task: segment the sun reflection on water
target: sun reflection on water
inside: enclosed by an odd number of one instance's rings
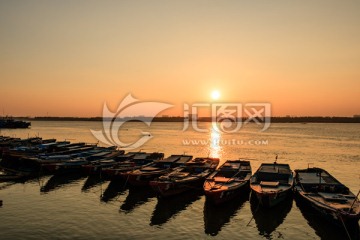
[[[211,126],[210,130],[210,134],[209,138],[210,142],[209,151],[209,157],[216,158],[220,158],[221,160],[222,154],[222,146],[220,145],[221,139],[221,132],[213,128],[215,127]]]

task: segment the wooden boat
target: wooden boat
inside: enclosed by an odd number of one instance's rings
[[[121,161],[121,158],[117,158],[121,156],[125,153],[123,150],[113,150],[113,151],[103,154],[101,158],[97,158],[99,154],[93,155],[86,158],[89,162],[89,164],[83,165],[82,170],[84,173],[89,174],[100,174],[101,170],[105,168],[109,168],[117,164],[120,159]]]
[[[77,143],[71,143],[67,141],[60,142],[56,142],[56,139],[52,139],[30,138],[22,140],[20,139],[14,139],[6,137],[2,137],[0,140],[2,144],[1,150],[2,158],[0,165],[2,168],[8,171],[15,171],[22,175],[31,175],[36,176],[42,173],[47,172],[52,173],[59,169],[78,169],[81,164],[80,163],[79,158],[85,159],[89,162],[102,160],[113,159],[125,152],[122,150],[116,150],[116,147],[99,147],[93,144]],[[105,164],[102,161],[101,164]]]
[[[30,124],[32,123],[23,121],[19,120],[16,120],[10,117],[6,117],[4,118],[0,118],[0,129],[3,128],[8,128],[12,129],[21,128],[30,128],[28,127],[32,125]]]
[[[95,149],[95,146],[84,146],[75,150],[73,149],[68,152],[58,152],[42,154],[37,154],[15,150],[11,150],[8,152],[4,152],[2,161],[0,163],[1,167],[7,170],[15,170],[19,172],[23,172],[26,174],[38,175],[41,171],[49,171],[51,172],[55,170],[56,164],[79,157],[81,157],[84,153],[91,154],[91,151]]]
[[[97,164],[100,166],[109,164],[108,160],[115,157],[124,152],[123,150],[114,150],[107,148],[92,148],[88,149],[88,147],[83,147],[84,150],[79,152],[63,155],[59,155],[55,154],[40,158],[35,159],[41,166],[42,171],[50,173],[56,172],[55,171],[60,168],[58,167],[68,161],[76,159],[86,159],[88,164],[83,164],[82,166],[90,165],[90,163],[94,163],[94,166],[89,169],[82,169],[86,172],[92,172],[94,169],[96,173]]]
[[[89,160],[88,162],[85,158],[75,158],[77,159],[72,159],[64,162],[58,163],[54,165],[55,170],[55,174],[74,173],[80,173],[84,165],[85,165],[89,164]]]
[[[106,178],[113,179],[122,179],[122,178],[121,174],[125,172],[132,171],[140,168],[146,165],[153,163],[154,160],[160,160],[164,158],[164,154],[163,153],[155,152],[151,153],[141,152],[130,152],[128,153],[118,157],[118,161],[114,166],[102,169],[102,176]]]
[[[97,154],[92,155],[86,158],[89,162],[103,160],[115,159],[120,155],[124,154],[124,150],[114,150],[111,148],[109,149],[103,149],[105,150]]]
[[[336,223],[345,223],[358,222],[360,218],[360,202],[357,195],[356,197],[349,189],[326,171],[320,168],[307,168],[309,169],[295,170],[295,183],[294,192],[297,199],[308,204],[328,219]]]
[[[183,166],[184,164],[192,159],[192,156],[186,155],[171,155],[170,157],[160,160],[155,161],[151,164],[143,167],[137,170],[127,172],[120,174],[130,185],[139,186],[147,186],[150,181],[165,174],[172,172],[174,168]]]
[[[99,160],[91,162],[82,166],[82,172],[89,175],[95,174],[99,174],[102,170],[104,168],[109,168],[117,164],[117,161],[116,161],[112,159],[102,159],[104,160]]]
[[[240,195],[243,190],[249,190],[249,181],[251,177],[252,172],[250,162],[242,160],[227,160],[222,166],[208,177],[205,182],[203,187],[205,192],[206,199],[216,204],[220,204],[227,201],[234,199],[236,196]]]
[[[276,205],[282,201],[288,196],[292,193],[293,181],[293,173],[288,164],[279,164],[275,162],[271,164],[271,163],[262,164],[259,168],[250,179],[250,186],[253,195],[254,193],[259,202],[259,204],[265,207],[272,207]]]
[[[157,194],[165,197],[174,195],[179,194],[186,191],[195,189],[199,188],[203,185],[205,180],[216,168],[219,164],[219,158],[196,158],[186,163],[185,163],[184,167],[175,170],[167,174],[160,176],[157,180],[150,181],[150,185]]]

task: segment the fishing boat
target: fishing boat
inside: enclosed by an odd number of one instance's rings
[[[99,160],[91,162],[88,164],[82,166],[82,170],[85,174],[90,175],[94,174],[98,174],[105,168],[109,168],[117,164],[118,162],[112,159],[101,159],[103,160]]]
[[[68,155],[61,155],[57,157],[60,157],[57,162],[54,158],[46,163],[42,162],[42,166],[47,172],[56,173],[80,172],[84,170],[86,165],[87,166],[94,162],[94,165],[90,165],[92,166],[89,171],[95,170],[97,166],[101,169],[102,165],[115,164],[113,160],[107,158],[111,157],[116,156],[124,152],[122,151],[120,152],[116,150],[110,150],[106,148],[102,148],[96,150],[94,149],[85,150],[84,152],[80,152]],[[93,159],[100,159],[97,157],[101,155],[105,159],[98,160]],[[62,156],[66,158],[61,159]],[[67,156],[70,159],[66,159]],[[96,151],[94,155],[94,150]],[[88,160],[92,159],[93,161]],[[94,158],[92,157],[97,156]]]
[[[67,161],[55,164],[54,163],[55,174],[59,174],[76,173],[80,173],[84,165],[85,165],[89,164],[89,160],[88,162],[85,158],[75,158],[77,159],[72,159]]]
[[[336,223],[343,223],[348,224],[353,222],[357,223],[360,218],[360,202],[358,198],[360,190],[356,196],[344,185],[329,173],[323,169],[319,168],[306,168],[308,169],[295,170],[295,185],[294,190],[297,201],[298,200],[308,204],[310,206],[328,219]]]
[[[254,193],[261,206],[266,207],[272,207],[283,201],[284,199],[292,193],[293,181],[293,173],[288,164],[279,164],[276,162],[272,163],[263,163],[250,179],[250,187],[252,191],[251,195]]]
[[[32,123],[23,121],[19,120],[16,120],[10,117],[3,117],[5,118],[0,118],[0,129],[3,128],[8,128],[12,129],[21,128],[28,128],[31,124]]]
[[[176,167],[180,167],[192,159],[192,156],[188,155],[172,155],[167,158],[155,161],[151,164],[143,167],[139,169],[123,173],[120,174],[130,185],[137,186],[147,186],[151,180],[153,180],[158,177],[165,174],[172,172]]]
[[[114,166],[110,167],[102,168],[102,176],[109,179],[122,179],[122,178],[121,174],[125,172],[132,171],[140,168],[146,165],[153,163],[154,160],[160,160],[164,158],[164,154],[163,153],[155,152],[151,153],[141,152],[130,152],[125,154],[118,157],[118,161]]]
[[[65,152],[59,155],[56,153],[52,155],[42,156],[39,158],[35,159],[41,166],[42,170],[48,173],[54,173],[57,169],[62,168],[62,165],[67,166],[72,166],[78,170],[76,171],[84,170],[85,173],[91,172],[91,174],[94,169],[96,172],[97,165],[101,167],[110,163],[116,161],[110,161],[111,158],[115,158],[118,155],[124,152],[119,150],[113,150],[112,148],[92,147],[88,147],[86,146],[84,147],[77,148],[78,151],[74,152],[74,150],[70,150],[70,154],[66,154],[69,152]],[[84,159],[88,162],[86,164],[82,164],[80,168],[72,161],[77,160],[74,162],[79,163],[78,159]],[[90,165],[90,163],[94,163],[94,165],[91,165],[90,169],[85,169],[85,165],[86,166]],[[70,164],[67,164],[68,160]]]
[[[250,162],[245,160],[227,160],[222,166],[208,177],[205,182],[203,187],[205,193],[206,199],[215,204],[220,204],[228,201],[233,199],[241,194],[245,190],[249,190],[249,181],[251,177],[252,172]]]
[[[95,161],[104,160],[114,159],[114,160],[119,156],[123,154],[124,154],[124,150],[117,150],[113,148],[113,146],[110,147],[102,149],[105,151],[102,151],[97,154],[92,155],[87,157],[86,159],[91,162]]]
[[[90,156],[85,159],[89,161],[89,164],[83,165],[82,170],[85,173],[89,175],[94,174],[100,174],[103,168],[109,168],[115,165],[121,160],[121,156],[125,153],[123,150],[113,150],[113,151],[102,154],[100,158],[97,156],[99,156],[101,152],[98,154]]]
[[[167,174],[160,176],[157,180],[150,181],[150,185],[157,194],[164,197],[176,195],[186,191],[195,189],[199,188],[203,185],[205,180],[216,168],[219,164],[219,158],[196,158],[184,164],[184,166],[173,171]]]
[[[40,153],[33,148],[29,148],[25,149],[20,147],[16,148],[3,152],[2,160],[0,163],[1,167],[7,170],[15,170],[26,174],[37,175],[44,170],[48,171],[55,169],[55,164],[76,158],[77,157],[81,157],[84,152],[89,152],[95,148],[95,146],[89,146],[79,147],[66,151],[61,150],[60,152]]]
[[[15,139],[4,137],[0,138],[1,144],[1,159],[0,166],[7,171],[15,171],[21,175],[30,175],[37,176],[43,173],[53,173],[60,169],[67,169],[69,172],[71,167],[75,171],[79,171],[79,167],[86,164],[80,163],[84,160],[79,161],[80,158],[88,160],[88,162],[113,159],[125,152],[122,150],[117,150],[115,146],[107,147],[100,147],[95,144],[77,143],[71,143],[67,141],[57,142],[56,139],[43,139],[38,137],[25,139]],[[103,161],[101,164],[105,164]]]

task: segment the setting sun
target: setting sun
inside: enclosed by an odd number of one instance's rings
[[[212,90],[211,97],[213,100],[216,100],[220,98],[220,92],[218,90],[214,90],[213,92]]]

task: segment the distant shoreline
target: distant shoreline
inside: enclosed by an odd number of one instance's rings
[[[271,117],[270,120],[273,123],[305,123],[303,124],[310,123],[360,123],[360,117]],[[89,118],[85,117],[32,117],[34,118],[26,117],[13,117],[17,119],[29,121],[103,121],[103,117],[93,117]],[[153,118],[147,117],[137,117],[135,120],[130,117],[125,118],[117,119],[117,121],[137,121],[166,122],[183,122],[187,120],[187,118],[181,117],[157,117]],[[208,117],[200,117],[196,120],[199,122],[212,122],[212,118]],[[237,119],[239,122],[243,122],[247,120],[246,118]],[[113,119],[109,118],[105,120],[111,121]]]

